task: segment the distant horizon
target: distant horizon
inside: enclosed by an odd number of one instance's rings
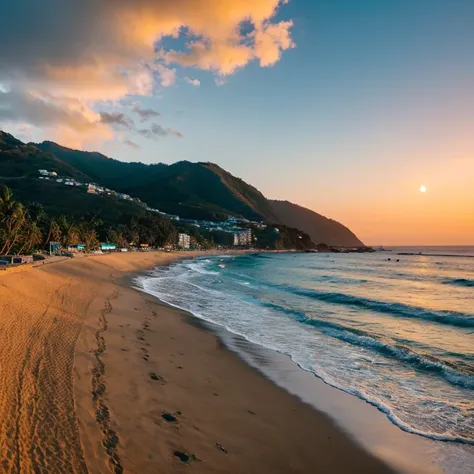
[[[414,245],[397,245],[377,244],[373,244],[370,246],[378,247],[376,246],[381,246],[389,248],[391,247],[394,248],[467,248],[471,247],[474,248],[474,244],[461,244],[455,245],[451,244],[447,245],[422,245],[418,244]]]

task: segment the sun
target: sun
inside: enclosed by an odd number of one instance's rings
[[[425,185],[421,185],[420,188],[420,192],[422,193],[426,193],[427,191],[427,187]]]

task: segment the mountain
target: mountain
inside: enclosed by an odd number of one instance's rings
[[[277,220],[269,203],[260,191],[212,163],[194,163],[183,161],[170,165],[160,164],[147,165],[140,163],[127,163],[109,158],[99,153],[74,150],[47,141],[37,145],[41,150],[49,152],[92,178],[99,183],[116,190],[139,198],[150,205],[166,212],[188,218],[217,220],[226,218],[229,214],[255,220]]]
[[[316,244],[323,243],[333,246],[348,247],[362,247],[364,244],[357,238],[355,234],[342,224],[334,220],[325,217],[313,211],[288,201],[269,200],[273,210],[279,221],[284,222],[287,226],[297,228],[308,234]]]
[[[108,157],[100,153],[75,150],[47,141],[37,144],[31,143],[25,144],[11,135],[0,131],[0,183],[6,184],[14,190],[16,196],[23,201],[43,203],[49,211],[71,214],[79,214],[89,207],[96,214],[102,214],[105,221],[108,215],[119,215],[125,203],[111,200],[101,206],[102,198],[85,194],[80,189],[67,189],[51,181],[37,180],[39,168],[55,171],[62,177],[70,177],[82,182],[92,182],[140,199],[151,207],[186,218],[204,220],[226,220],[228,215],[302,230],[308,234],[315,243],[324,243],[331,246],[363,246],[362,242],[348,229],[341,224],[302,207],[285,201],[270,201],[257,189],[213,163],[195,163],[183,161],[169,165],[161,163],[149,165],[141,163],[126,163]],[[126,210],[127,214],[138,210],[137,204],[129,203]]]
[[[74,167],[58,158],[56,155],[44,151],[32,143],[26,144],[22,142],[6,132],[0,131],[0,177],[7,179],[19,179],[33,175],[38,176],[38,169],[47,169],[51,171],[56,171],[59,175],[69,177],[86,180],[90,178],[85,174]]]
[[[271,220],[276,221],[272,208],[261,192],[214,164],[208,163],[194,163],[183,161],[171,165],[158,176],[149,185],[127,188],[128,193],[139,197],[146,202],[167,212],[189,218],[217,220],[226,219],[228,215],[232,215],[258,221]]]
[[[39,144],[35,144],[36,147],[55,156],[64,162],[90,177],[91,180],[108,187],[121,191],[120,187],[132,187],[138,185],[144,185],[152,182],[156,175],[169,166],[161,163],[150,165],[132,162],[128,163],[119,161],[108,157],[98,152],[88,152],[67,148],[50,141],[45,141]]]

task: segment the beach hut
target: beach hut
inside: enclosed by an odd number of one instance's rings
[[[0,258],[2,262],[3,265],[19,265],[29,263],[33,263],[33,256],[29,255],[9,255],[5,256],[1,256]]]
[[[83,244],[72,244],[74,245],[69,245],[67,251],[73,253],[77,253],[85,250],[85,245]]]
[[[100,245],[100,249],[103,251],[115,251],[117,248],[116,244],[110,243],[101,243]]]

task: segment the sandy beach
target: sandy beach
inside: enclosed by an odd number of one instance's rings
[[[182,258],[184,254],[152,252],[108,255],[72,259],[0,277],[0,447],[1,473],[132,473],[141,474],[181,472],[212,473],[376,473],[392,472],[384,464],[364,451],[326,416],[279,388],[222,346],[216,336],[187,322],[188,315],[132,288],[130,275]]]

